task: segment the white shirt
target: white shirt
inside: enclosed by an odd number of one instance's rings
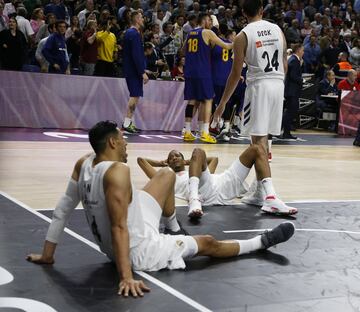
[[[31,26],[29,21],[23,17],[21,16],[16,16],[17,23],[18,25],[18,29],[24,34],[27,41],[33,34],[34,36],[34,32]]]

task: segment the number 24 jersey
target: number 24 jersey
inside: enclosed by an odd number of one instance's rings
[[[249,83],[259,79],[279,79],[284,80],[284,70],[283,59],[284,41],[282,32],[279,26],[264,20],[249,23],[242,31],[246,34],[247,40],[247,48],[245,60],[248,66],[247,80]]]

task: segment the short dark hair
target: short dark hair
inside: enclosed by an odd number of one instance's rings
[[[207,17],[211,18],[210,14],[206,13],[200,13],[197,20],[199,26],[201,24],[203,20]]]
[[[303,46],[303,44],[301,43],[295,43],[297,44],[293,44],[291,48],[292,48],[293,53],[295,53],[300,50]]]
[[[254,17],[258,14],[259,10],[263,7],[263,3],[262,0],[245,0],[243,4],[243,12],[249,17]]]
[[[144,45],[144,51],[150,49],[154,48],[153,47],[152,43],[150,42],[145,42]]]
[[[225,23],[221,23],[219,24],[219,28],[220,34],[221,34],[225,36],[229,29],[227,24]]]
[[[64,21],[66,20],[58,20],[55,22],[56,30],[58,28],[60,24],[65,24],[67,26],[66,22]]]
[[[118,127],[117,123],[112,121],[107,120],[105,121],[101,121],[96,124],[88,131],[89,141],[93,149],[96,154],[100,153],[104,151],[106,147],[106,142],[108,137],[115,135],[119,134],[118,133],[117,127]]]

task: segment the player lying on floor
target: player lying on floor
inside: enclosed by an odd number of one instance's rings
[[[189,205],[188,216],[192,218],[199,218],[203,215],[202,206],[215,205],[229,205],[234,198],[244,195],[247,191],[247,185],[245,180],[249,173],[252,166],[255,166],[258,183],[261,183],[263,197],[261,201],[261,210],[268,213],[288,215],[297,214],[297,209],[286,205],[283,201],[276,196],[271,177],[271,173],[267,158],[267,154],[261,145],[251,145],[240,155],[239,159],[234,161],[230,167],[221,174],[213,174],[217,165],[217,158],[207,158],[204,150],[195,147],[190,160],[185,160],[183,154],[176,150],[170,151],[166,160],[162,161],[151,160],[151,159],[138,158],[138,163],[147,176],[151,179],[156,173],[155,167],[164,167],[168,166],[174,170],[176,174],[175,191],[175,196],[187,200]],[[188,164],[189,170],[184,169]]]
[[[100,250],[116,263],[120,280],[118,294],[126,296],[143,296],[143,292],[150,289],[140,280],[134,280],[132,270],[156,271],[164,268],[173,269],[185,268],[184,260],[198,255],[222,258],[233,257],[261,249],[266,249],[279,243],[285,242],[294,234],[295,228],[293,224],[289,222],[282,223],[273,229],[248,240],[235,240],[219,241],[209,235],[186,236],[182,235],[172,235],[159,233],[159,225],[162,214],[169,233],[176,234],[184,233],[176,219],[174,190],[175,176],[174,171],[167,168],[160,169],[145,186],[142,190],[138,191],[132,185],[130,175],[130,168],[125,164],[127,160],[126,143],[120,130],[114,122],[105,121],[97,123],[89,132],[89,140],[95,152],[85,156],[78,160],[75,166],[65,194],[59,201],[54,211],[53,218],[48,230],[42,254],[31,254],[26,257],[29,261],[39,264],[54,264],[54,253],[67,221],[80,200],[85,210],[86,217]]]

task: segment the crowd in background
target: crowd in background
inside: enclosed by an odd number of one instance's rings
[[[226,24],[229,28],[238,32],[247,24],[241,10],[241,1],[225,0],[200,1],[184,0],[97,0],[71,1],[53,0],[49,3],[38,0],[13,0],[6,2],[0,1],[0,19],[1,65],[3,69],[71,73],[93,75],[96,63],[104,59],[114,62],[116,69],[112,76],[121,76],[123,43],[124,32],[130,27],[130,13],[134,10],[142,10],[145,20],[145,25],[142,31],[147,72],[151,79],[161,78],[166,79],[173,78],[182,79],[185,60],[180,52],[187,33],[196,26],[196,18],[200,12],[207,12],[216,16],[219,24]],[[303,73],[314,73],[319,77],[324,76],[324,70],[333,68],[339,61],[339,55],[342,51],[344,56],[354,69],[360,66],[360,14],[355,12],[352,0],[336,0],[280,1],[264,0],[264,18],[277,23],[284,32],[289,48],[293,44],[300,43],[304,44]],[[51,54],[55,53],[54,44],[61,44],[63,48],[63,56],[65,68],[51,68]],[[110,51],[111,55],[107,55],[101,49],[108,38],[104,33],[100,36],[101,32],[109,32],[113,34],[114,46]],[[46,44],[46,38],[50,37],[57,37]],[[66,23],[58,25],[58,21]]]

